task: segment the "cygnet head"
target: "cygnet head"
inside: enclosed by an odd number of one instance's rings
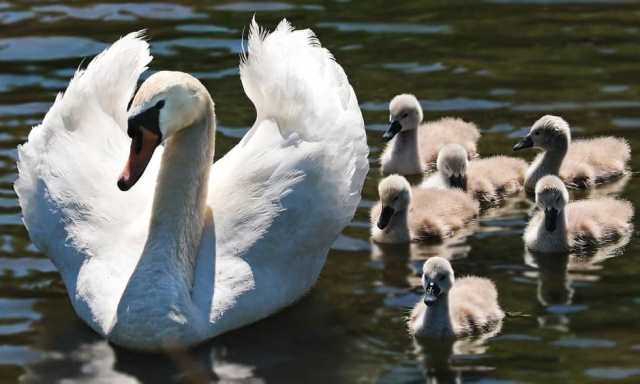
[[[411,188],[409,183],[403,176],[395,175],[390,175],[382,180],[379,184],[378,189],[382,208],[377,223],[378,228],[383,229],[389,224],[394,214],[406,210],[409,205],[411,198]]]
[[[467,186],[466,174],[466,170],[468,162],[468,155],[464,147],[458,144],[447,144],[439,150],[437,160],[437,169],[447,181],[451,187],[458,188],[465,190]]]
[[[437,302],[442,296],[447,294],[452,287],[455,279],[453,269],[449,261],[441,257],[431,257],[423,265],[422,283],[425,291],[424,302],[427,306],[431,306]]]
[[[383,135],[383,140],[388,141],[392,139],[398,132],[417,129],[423,118],[423,110],[418,100],[414,95],[406,94],[402,94],[394,97],[391,101],[389,106],[390,116],[390,125]]]
[[[118,187],[124,191],[130,189],[141,177],[157,146],[181,130],[192,125],[198,119],[205,117],[205,113],[214,112],[207,108],[208,104],[213,105],[209,94],[205,87],[195,78],[188,74],[180,72],[162,71],[151,75],[140,87],[133,100],[128,113],[128,128],[127,133],[132,140],[128,161],[118,181]]]
[[[531,128],[529,134],[513,147],[514,152],[515,151],[527,148],[536,147],[546,150],[560,149],[565,148],[571,142],[571,135],[569,125],[565,120],[558,116],[549,115],[545,115],[535,122]]]
[[[536,200],[538,207],[544,211],[545,217],[545,227],[547,231],[552,232],[557,228],[557,221],[559,213],[563,210],[569,200],[568,192],[562,180],[556,176],[552,175],[546,175],[537,182],[535,190]]]

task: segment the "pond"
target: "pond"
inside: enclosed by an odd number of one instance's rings
[[[524,196],[483,215],[472,235],[435,246],[373,247],[369,241],[368,211],[377,199],[378,165],[390,97],[405,91],[419,96],[428,119],[455,115],[474,122],[481,128],[480,155],[511,154],[511,147],[536,119],[546,113],[560,114],[572,124],[574,137],[613,135],[626,137],[635,153],[631,168],[640,168],[640,48],[640,3],[633,1],[562,0],[416,1],[355,0],[175,2],[33,2],[0,0],[0,382],[201,382],[212,378],[223,382],[276,383],[448,383],[553,383],[640,382],[640,248],[635,231],[626,246],[605,250],[587,260],[559,259],[541,263],[525,251],[521,237],[532,204]],[[298,28],[311,27],[348,73],[364,114],[371,153],[371,169],[356,216],[333,247],[317,286],[298,304],[262,322],[225,335],[186,354],[165,356],[137,354],[117,348],[102,340],[75,316],[56,268],[29,241],[12,186],[16,178],[16,146],[25,141],[31,126],[38,123],[78,66],[125,33],[146,27],[154,58],[150,70],[170,69],[190,72],[204,82],[216,101],[219,129],[216,152],[218,158],[236,144],[256,116],[241,87],[237,67],[247,26],[254,12],[259,22],[272,28],[285,16]],[[411,306],[420,299],[419,272],[425,259],[436,254],[450,258],[458,275],[474,274],[491,278],[497,286],[503,308],[510,313],[497,337],[435,348],[415,344],[406,332],[405,319]],[[640,203],[640,184],[633,176],[597,193],[609,194]],[[534,152],[522,153],[530,161]]]

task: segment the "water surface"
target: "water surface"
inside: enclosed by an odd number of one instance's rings
[[[377,198],[378,157],[383,145],[380,136],[388,117],[387,102],[395,93],[412,92],[421,100],[427,120],[451,114],[476,122],[484,133],[479,148],[481,155],[506,153],[534,120],[546,113],[562,114],[573,126],[574,136],[625,135],[636,153],[640,150],[639,4],[635,1],[408,1],[279,1],[161,2],[50,2],[0,1],[0,382],[197,382],[214,378],[224,382],[386,383],[455,382],[484,383],[561,383],[640,382],[640,249],[634,233],[626,247],[605,250],[585,260],[564,257],[545,261],[524,251],[521,236],[531,204],[525,199],[517,200],[482,217],[473,235],[436,246],[372,247],[368,241],[368,210]],[[29,242],[11,186],[16,177],[15,146],[25,140],[31,126],[38,123],[77,67],[126,32],[147,28],[154,57],[150,70],[168,69],[192,72],[203,81],[215,98],[219,125],[217,158],[230,149],[254,122],[254,110],[241,89],[237,67],[243,32],[254,12],[260,22],[272,27],[284,16],[299,27],[312,27],[345,69],[358,95],[368,128],[372,167],[356,217],[334,246],[317,287],[297,305],[261,323],[230,333],[185,355],[153,356],[136,354],[111,346],[86,327],[74,314],[54,265]],[[497,337],[487,340],[467,340],[450,345],[418,346],[407,336],[404,323],[409,307],[419,299],[419,272],[425,259],[438,254],[450,258],[459,275],[476,274],[495,280],[503,307],[510,313]],[[640,184],[633,178],[601,191],[640,203]]]

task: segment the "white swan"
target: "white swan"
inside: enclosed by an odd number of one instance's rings
[[[317,280],[332,242],[353,216],[368,169],[366,140],[363,119],[354,93],[343,70],[309,30],[294,31],[285,19],[271,35],[252,22],[247,53],[240,65],[242,85],[258,112],[255,124],[238,145],[212,166],[215,126],[214,105],[208,92],[194,77],[178,72],[156,72],[140,87],[127,114],[126,108],[139,77],[151,60],[147,43],[136,33],[128,35],[93,60],[86,69],[75,74],[64,95],[60,94],[40,125],[31,130],[27,143],[19,148],[19,177],[15,185],[26,224],[34,243],[51,258],[60,271],[76,313],[96,331],[118,345],[145,350],[188,346],[264,318],[301,298]],[[126,157],[130,156],[124,172],[120,172]]]

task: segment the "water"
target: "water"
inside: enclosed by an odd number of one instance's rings
[[[427,120],[451,114],[476,122],[484,133],[479,148],[482,155],[505,153],[532,122],[544,113],[559,113],[571,122],[576,136],[625,135],[636,154],[632,167],[639,168],[640,134],[640,53],[638,49],[640,6],[636,1],[393,1],[286,1],[268,2],[100,3],[0,2],[0,382],[89,382],[197,382],[213,377],[224,382],[386,383],[451,382],[490,383],[640,382],[640,247],[634,234],[625,248],[605,250],[588,259],[541,260],[524,252],[521,237],[530,204],[523,199],[486,214],[470,237],[439,246],[399,246],[372,249],[368,242],[368,210],[376,199],[377,165],[389,98],[400,92],[413,92],[421,98]],[[355,88],[367,122],[373,164],[359,211],[332,251],[318,285],[299,304],[270,319],[219,338],[185,355],[160,356],[136,354],[108,345],[79,321],[73,312],[60,279],[49,260],[32,246],[22,225],[12,184],[16,177],[15,146],[25,140],[31,126],[38,122],[80,63],[126,32],[147,28],[155,58],[151,69],[173,69],[194,73],[204,82],[216,100],[219,122],[218,157],[234,145],[254,120],[254,113],[240,86],[237,69],[242,34],[254,11],[259,21],[272,27],[284,16],[299,27],[312,27],[344,67]],[[495,280],[503,307],[511,313],[497,338],[437,346],[414,346],[403,325],[409,307],[419,298],[418,273],[425,258],[438,254],[451,258],[459,276],[474,273]],[[640,203],[640,184],[633,178],[600,193],[610,193]]]

